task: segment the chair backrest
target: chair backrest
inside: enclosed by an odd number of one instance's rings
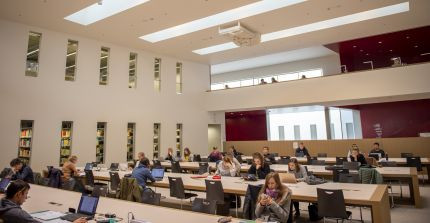
[[[282,158],[278,160],[277,163],[278,164],[287,164],[291,161],[290,160],[289,158]]]
[[[348,161],[347,157],[336,157],[336,165],[342,165],[344,161],[345,162],[349,162]]]
[[[162,168],[161,161],[159,160],[153,160],[153,168]]]
[[[198,154],[194,154],[193,157],[193,162],[201,162],[201,156]]]
[[[349,173],[340,173],[339,176],[339,182],[342,183],[361,183],[361,181],[358,174],[356,172],[355,174]]]
[[[91,195],[93,196],[102,197],[106,197],[107,193],[107,185],[100,185],[96,184],[96,186],[95,184]]]
[[[343,162],[343,167],[344,169],[353,170],[358,170],[360,166],[360,162]]]
[[[339,218],[343,219],[347,219],[348,217],[345,204],[343,192],[342,190],[333,190],[327,189],[317,188],[317,196],[318,210],[318,214],[320,217]]]
[[[160,193],[155,193],[152,189],[147,187],[147,188],[144,189],[142,193],[142,203],[150,204],[155,205],[160,205],[161,195]]]
[[[246,159],[246,163],[249,165],[252,165],[253,160],[251,159]]]
[[[201,162],[208,162],[210,160],[206,157],[202,157],[204,158],[201,158]]]
[[[318,160],[317,157],[312,157],[308,156],[306,157],[307,159],[307,163],[308,165],[312,165],[312,163],[314,160]]]
[[[117,191],[118,188],[120,183],[120,178],[118,172],[109,172],[110,178],[110,190],[115,191]]]
[[[383,161],[385,162],[380,162],[381,166],[384,167],[397,167],[397,162],[393,161]]]
[[[244,162],[241,155],[237,155],[236,158],[237,159],[239,163],[243,163]]]
[[[349,172],[349,170],[347,169],[333,169],[333,182],[339,182],[339,175],[342,173],[348,174]]]
[[[211,214],[216,214],[216,207],[217,209],[216,201],[212,200],[207,200],[200,198],[195,198],[192,204],[192,211],[204,213]]]
[[[182,170],[180,166],[179,161],[171,161],[171,167],[172,173],[182,173]]]
[[[49,170],[48,177],[48,186],[51,187],[56,188],[60,188],[62,184],[61,180],[62,172],[62,171],[56,168],[52,168]]]
[[[413,157],[413,153],[401,153],[401,158]]]
[[[327,157],[327,153],[319,153],[318,152],[317,157]]]
[[[221,181],[207,180],[206,178],[205,182],[206,186],[206,200],[212,201],[216,201],[219,204],[223,204],[224,202],[224,192],[223,187]]]
[[[169,181],[170,195],[171,197],[175,197],[180,199],[184,199],[185,197],[185,191],[183,182],[181,177],[168,177]]]
[[[325,160],[312,160],[311,163],[311,165],[325,165]]]
[[[422,167],[421,158],[419,157],[406,157],[407,162],[407,166],[412,167],[416,167],[418,172],[423,170]]]
[[[86,185],[90,186],[94,186],[94,178],[93,171],[91,170],[84,170],[85,172],[86,181]]]
[[[202,174],[210,172],[209,171],[209,164],[206,162],[199,162],[199,170],[198,174]]]

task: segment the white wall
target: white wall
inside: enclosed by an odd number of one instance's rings
[[[219,124],[209,124],[208,127],[208,147],[211,148],[216,147],[220,149],[220,150],[222,149],[221,132],[221,125]]]
[[[216,83],[236,80],[240,80],[255,77],[274,75],[285,73],[300,71],[318,68],[323,68],[323,74],[326,75],[336,74],[340,73],[340,61],[339,56],[337,53],[336,55],[317,58],[286,63],[244,70],[225,73],[219,74],[211,75],[211,82]]]
[[[106,163],[126,161],[126,131],[128,122],[136,123],[136,152],[144,151],[152,159],[153,122],[161,122],[161,152],[163,156],[168,147],[174,147],[176,123],[183,123],[183,146],[191,149],[193,153],[207,154],[208,137],[207,130],[210,117],[201,103],[203,94],[209,87],[209,66],[153,54],[140,50],[126,48],[116,45],[62,33],[54,32],[40,28],[0,20],[0,103],[1,107],[0,124],[0,167],[6,167],[10,160],[17,157],[20,119],[34,120],[34,129],[31,164],[33,168],[39,171],[47,165],[58,165],[60,148],[60,130],[62,121],[73,121],[73,133],[72,154],[79,156],[79,165],[95,160],[96,122],[107,122]],[[34,78],[24,76],[28,34],[29,30],[42,33],[39,76]],[[76,81],[72,82],[64,81],[67,39],[79,40]],[[109,85],[99,86],[99,58],[101,46],[110,47],[110,66]],[[128,59],[130,51],[138,53],[137,89],[128,89]],[[162,80],[161,93],[153,91],[153,65],[154,57],[162,57],[161,72]],[[175,64],[178,60],[183,63],[183,94],[177,95],[175,91]]]

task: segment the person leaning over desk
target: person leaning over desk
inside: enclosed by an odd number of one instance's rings
[[[249,169],[248,172],[248,174],[254,174],[259,179],[265,179],[267,175],[270,171],[270,165],[265,162],[263,156],[259,153],[257,152],[253,154],[253,163]]]
[[[11,179],[14,180],[20,179],[28,183],[34,183],[34,178],[32,169],[27,165],[20,159],[18,158],[14,158],[10,163],[10,165],[14,174],[12,175]]]
[[[218,163],[216,173],[214,174],[224,176],[229,176],[233,177],[236,176],[237,172],[238,172],[237,169],[238,168],[234,162],[232,160],[231,156],[227,156],[227,155],[223,157],[222,161]]]
[[[307,180],[306,179],[308,176],[305,167],[299,164],[297,159],[293,158],[292,158],[288,164],[288,173],[293,173],[295,176],[298,182],[302,182]],[[300,216],[299,202],[293,202],[293,203],[295,210],[295,216]]]
[[[28,197],[28,193],[30,189],[30,185],[26,182],[22,180],[11,181],[6,191],[6,197],[0,200],[0,219],[5,223],[40,223],[35,219],[28,213],[21,208],[21,205],[25,202]],[[80,218],[76,220],[75,219],[74,223],[84,223],[88,221],[84,218]]]

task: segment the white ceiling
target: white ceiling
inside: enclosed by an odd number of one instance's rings
[[[203,56],[192,53],[192,50],[229,42],[221,36],[217,36],[218,26],[152,44],[137,37],[144,35],[251,3],[258,0],[153,0],[88,26],[78,25],[62,18],[99,1],[97,0],[0,0],[0,18],[61,32],[73,34],[152,52],[207,64],[217,64],[316,46],[357,38],[423,26],[430,25],[430,0],[410,0],[410,11],[408,12],[376,19],[313,32],[259,44],[252,47],[243,47]],[[404,2],[407,0],[309,0],[305,2],[240,20],[244,25],[253,30],[260,33],[267,33],[364,11]]]
[[[295,50],[278,53],[261,56],[240,60],[218,64],[211,66],[211,74],[219,74],[229,72],[254,68],[284,63],[302,60],[307,59],[315,58],[337,54],[337,53],[323,46],[314,46],[316,47],[311,47]]]

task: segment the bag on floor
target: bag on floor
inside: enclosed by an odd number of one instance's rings
[[[310,221],[318,221],[323,218],[319,217],[318,212],[318,208],[317,204],[311,204],[309,205],[308,206],[309,217]]]

